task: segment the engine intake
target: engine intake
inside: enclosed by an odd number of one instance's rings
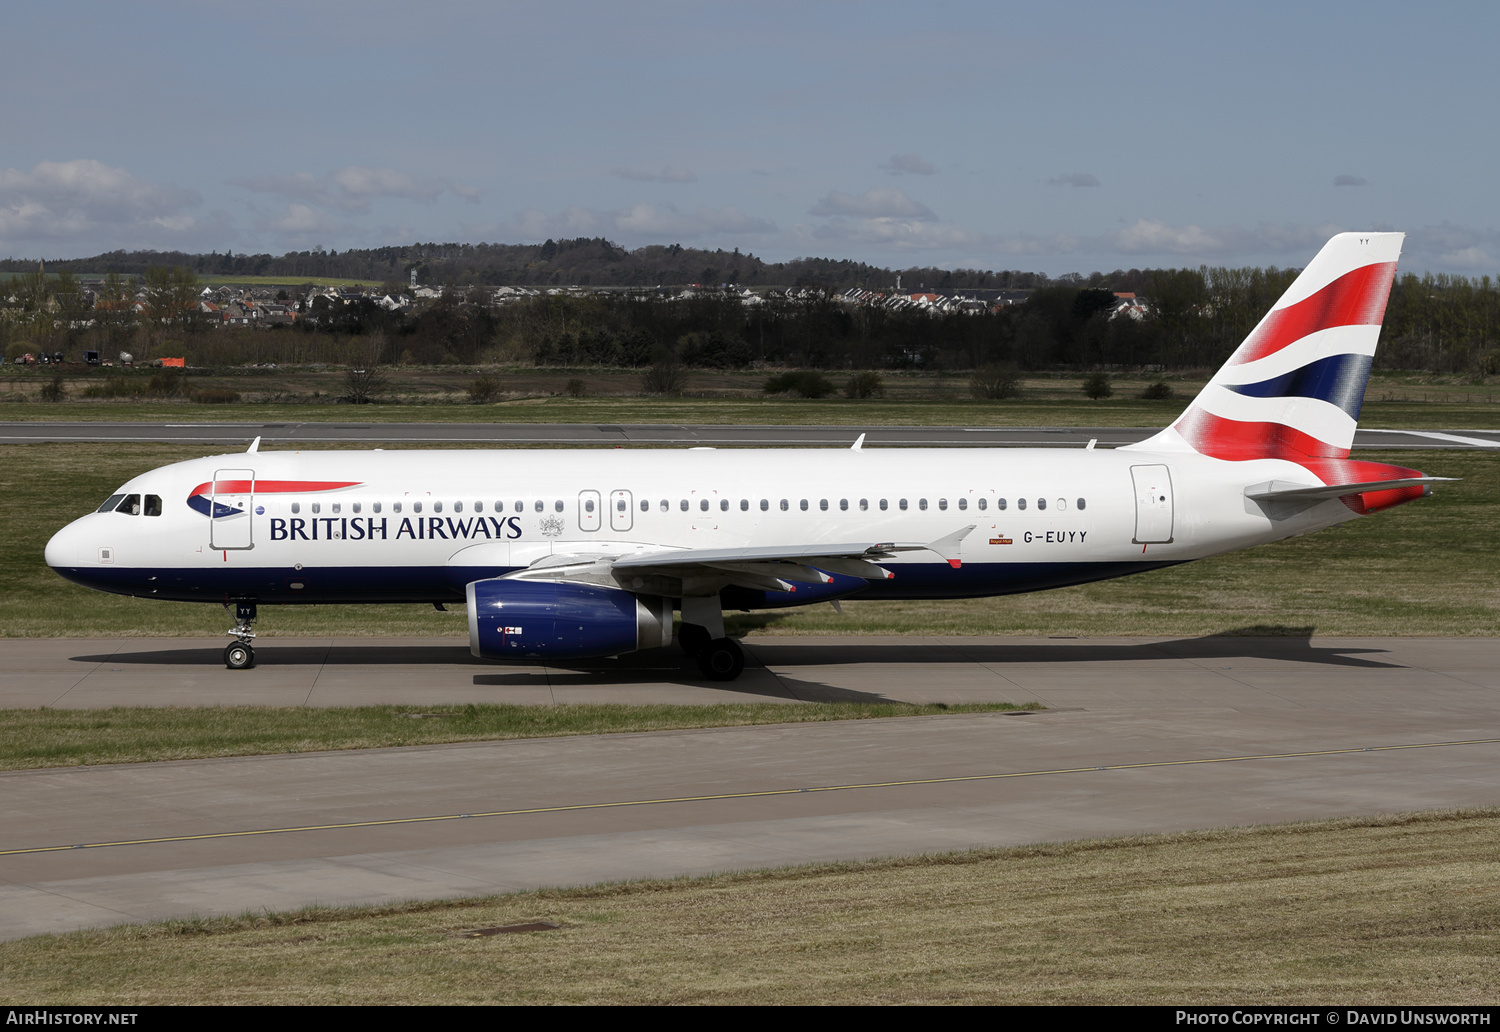
[[[575,659],[610,656],[669,645],[672,639],[672,600],[652,596],[638,597],[624,590],[581,585],[497,578],[470,582],[466,587],[471,654],[482,659],[516,659],[536,657]]]

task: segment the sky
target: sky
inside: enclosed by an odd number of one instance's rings
[[[1495,133],[1500,6],[1492,3],[1179,3],[583,2],[122,2],[80,0],[70,4],[8,4],[0,37],[0,256],[69,258],[120,248],[276,254],[424,242],[538,243],[549,237],[603,236],[630,249],[653,243],[741,250],[772,261],[816,255],[893,267],[930,266],[1063,272],[1209,264],[1302,266],[1334,231],[1405,230],[1404,271],[1500,274],[1500,133]]]

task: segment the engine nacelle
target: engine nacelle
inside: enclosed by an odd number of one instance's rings
[[[673,607],[670,599],[635,596],[624,590],[573,584],[498,578],[469,582],[466,588],[471,654],[483,659],[515,659],[538,657],[573,659],[610,656],[671,644]]]

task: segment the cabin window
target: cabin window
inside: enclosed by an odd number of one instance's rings
[[[1007,500],[1002,497],[997,499],[996,504],[998,510],[1003,511],[1007,509]]]
[[[662,499],[659,504],[660,511],[665,512],[669,511],[670,506],[668,500]]]
[[[413,503],[413,513],[421,513],[423,510],[423,504],[420,500]],[[318,508],[317,503],[314,503],[313,507],[313,511],[316,512]]]
[[[1017,505],[1019,510],[1025,510],[1027,506],[1026,499],[1022,497],[1018,499]]]
[[[1080,511],[1086,509],[1086,499],[1081,497],[1076,500],[1076,506]]]
[[[453,504],[453,508],[455,512],[463,512],[463,505],[462,501],[457,501]]]
[[[335,514],[341,513],[341,503],[337,502],[333,502],[331,506],[331,512]]]
[[[295,501],[290,504],[290,510],[293,515],[300,513],[300,503]],[[396,511],[400,511],[398,502]]]
[[[1067,503],[1065,498],[1059,498],[1056,502],[1056,507],[1058,511],[1065,511],[1067,507]]]
[[[729,499],[720,499],[720,511],[728,511],[729,507]]]
[[[769,500],[764,498],[760,500],[759,505],[761,511],[768,511],[769,507]]]
[[[847,511],[849,506],[848,499],[840,499],[839,506],[841,511]]]
[[[982,511],[987,510],[987,499],[983,497],[977,498],[977,508]]]
[[[443,503],[440,501],[436,501],[434,504],[434,512],[441,513],[443,510]]]
[[[622,513],[627,511],[627,503],[623,497],[618,499],[616,507],[618,512]]]
[[[749,511],[749,499],[741,499],[740,504],[740,511]]]
[[[879,500],[879,509],[882,511],[886,511],[888,508],[888,500],[883,498]]]
[[[967,509],[967,499],[961,496],[957,501],[957,506],[960,511],[963,511]]]
[[[321,510],[321,506],[319,502],[313,502],[311,505],[311,512],[314,514],[318,514]],[[420,511],[420,502],[417,507],[417,511]]]
[[[899,510],[906,511],[908,508],[908,503],[907,499],[903,498],[898,501]]]
[[[393,502],[393,513],[401,513],[403,510],[403,504],[401,501]]]
[[[1037,501],[1037,506],[1038,510],[1045,510],[1047,507],[1047,503],[1045,498],[1039,498]]]
[[[782,511],[789,511],[789,501],[786,499],[782,499],[779,504]]]
[[[679,505],[680,511],[686,512],[689,508],[689,503],[687,499],[681,499]]]
[[[803,511],[807,511],[809,506],[808,499],[800,499],[800,509]]]
[[[483,502],[481,501],[476,501],[474,504],[474,511],[477,513],[481,513],[484,511]],[[463,503],[459,503],[460,506]]]
[[[156,517],[161,515],[162,510],[161,497],[154,495],[145,495],[144,515],[151,517]]]
[[[927,498],[920,498],[919,501],[919,509],[923,511],[927,510],[928,506]]]
[[[645,512],[649,511],[650,506],[650,502],[646,499],[642,499],[640,503],[640,511]]]
[[[821,499],[819,503],[820,509],[822,511],[827,511],[829,507],[828,501],[825,499]]]
[[[595,502],[591,499],[586,499],[584,505],[585,513],[593,513],[595,510]]]
[[[380,501],[372,502],[372,508],[373,512],[377,514],[381,513],[382,509],[382,504]]]
[[[524,504],[522,500],[518,500],[513,503],[513,508],[515,512],[520,513],[524,511]]]
[[[561,499],[554,501],[554,511],[560,513],[564,511],[564,503]]]
[[[351,504],[352,512],[355,514],[359,514],[362,510],[362,503],[356,501]]]
[[[859,507],[862,512],[868,510],[868,506],[869,504],[867,499],[861,498],[859,502]]]
[[[705,498],[700,499],[700,511],[707,512],[709,509],[709,500]]]

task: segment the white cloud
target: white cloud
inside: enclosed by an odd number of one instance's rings
[[[333,210],[361,213],[370,211],[374,199],[394,198],[432,204],[445,191],[473,203],[478,203],[481,194],[476,188],[449,180],[418,178],[387,167],[348,166],[333,173],[325,180],[304,172],[287,175],[244,177],[230,182],[253,192],[268,194]]]
[[[227,214],[216,211],[201,219],[190,212],[203,203],[198,192],[170,184],[155,184],[90,158],[63,162],[43,161],[30,170],[0,169],[0,246],[68,244],[83,250],[112,247],[191,247],[218,242],[231,233]]]
[[[653,171],[627,167],[618,167],[611,169],[611,175],[633,181],[654,181],[676,183],[691,183],[697,181],[697,177],[691,170],[667,166],[658,171]]]
[[[937,168],[914,153],[907,153],[898,155],[892,155],[889,161],[878,166],[893,175],[909,174],[928,175],[933,175],[939,172]]]
[[[1076,188],[1100,187],[1101,183],[1094,174],[1074,172],[1047,179],[1048,184],[1055,186],[1070,186]]]
[[[810,210],[810,214],[831,217],[852,217],[866,219],[904,219],[937,220],[936,214],[925,205],[909,197],[904,191],[893,188],[874,188],[857,197],[835,190],[817,202]]]

